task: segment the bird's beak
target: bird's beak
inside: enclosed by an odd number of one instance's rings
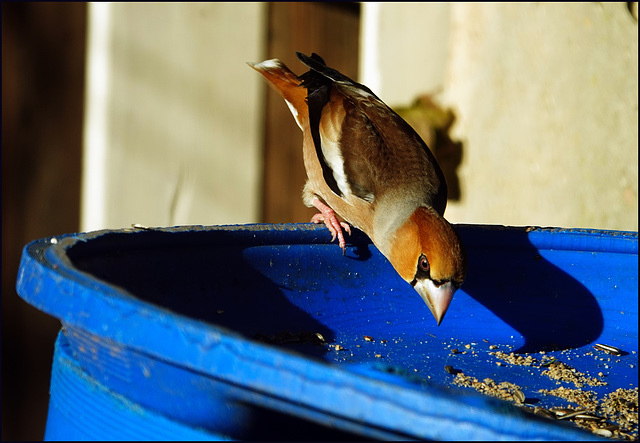
[[[429,279],[425,279],[417,282],[414,287],[431,311],[437,322],[438,327],[445,316],[454,294],[457,288],[450,282],[445,283],[437,286]]]

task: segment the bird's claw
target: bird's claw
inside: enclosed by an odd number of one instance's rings
[[[337,218],[334,211],[327,207],[327,209],[321,211],[323,212],[314,215],[311,220],[314,223],[324,223],[331,233],[332,235],[332,243],[337,237],[338,239],[339,246],[342,250],[344,256],[346,252],[346,244],[342,230],[351,235],[351,232],[349,224],[345,222],[340,222]]]

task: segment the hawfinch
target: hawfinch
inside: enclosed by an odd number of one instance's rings
[[[412,128],[369,89],[326,65],[323,59],[315,53],[310,56],[297,52],[298,59],[311,69],[298,77],[277,59],[248,64],[265,77],[271,85],[285,100],[303,134],[303,157],[308,179],[303,191],[303,202],[320,210],[311,221],[324,223],[345,251],[344,231],[350,234],[350,224],[366,233],[403,279],[415,289],[428,306],[439,326],[455,292],[462,285],[466,271],[466,258],[460,238],[443,216],[446,207],[447,189],[443,174],[432,152]]]

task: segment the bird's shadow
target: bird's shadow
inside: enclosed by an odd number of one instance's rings
[[[581,282],[561,268],[544,258],[539,247],[530,241],[530,228],[474,225],[458,225],[454,228],[461,236],[468,257],[468,272],[462,291],[481,304],[502,321],[521,334],[525,344],[514,351],[521,353],[570,349],[590,344],[601,335],[604,325],[602,310],[595,296]],[[369,261],[373,253],[379,254],[367,236],[357,229],[353,229],[346,257],[358,261]],[[490,319],[480,313],[466,312],[453,319],[450,312],[444,322],[464,322],[466,326],[483,330]],[[564,250],[563,255],[569,257],[568,267],[585,260],[586,256]],[[413,311],[416,307],[405,305],[404,301],[398,300],[403,310]]]
[[[564,270],[544,258],[539,248],[531,242],[528,228],[483,227],[458,225],[457,229],[466,247],[468,258],[468,275],[463,287],[464,292],[484,306],[496,316],[521,334],[526,343],[515,352],[533,352],[574,348],[589,344],[601,335],[604,325],[602,310],[595,296],[579,281]],[[565,263],[569,266],[584,259],[575,254]]]
[[[95,278],[126,290],[130,295],[173,313],[221,327],[228,333],[234,333],[268,344],[291,349],[312,357],[321,357],[326,351],[312,335],[319,332],[328,343],[334,340],[334,333],[309,313],[292,304],[285,296],[286,285],[266,277],[246,255],[246,248],[259,245],[264,251],[261,257],[263,262],[276,255],[280,246],[261,245],[240,230],[202,231],[191,232],[187,229],[170,229],[164,231],[156,230],[125,235],[116,232],[76,244],[69,252],[73,264],[79,269],[90,274]]]

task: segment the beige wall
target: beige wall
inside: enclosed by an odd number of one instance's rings
[[[430,93],[456,113],[457,121],[451,133],[464,144],[462,160],[458,170],[462,199],[449,204],[447,215],[452,222],[600,228],[638,230],[638,197],[637,22],[624,3],[493,4],[457,3],[362,3],[361,80],[392,106],[407,106],[419,94]],[[116,228],[138,223],[151,226],[258,222],[260,216],[264,82],[244,62],[265,59],[267,8],[265,3],[189,3],[185,4],[89,3],[89,26],[82,229]]]
[[[459,169],[462,200],[448,204],[447,215],[453,222],[600,228],[628,230],[638,230],[638,22],[629,12],[625,3],[495,4],[472,3],[440,4],[365,3],[363,15],[368,22],[363,25],[362,81],[371,83],[390,106],[405,106],[420,93],[436,93],[441,102],[453,109],[458,119],[452,133],[464,143],[462,163]]]
[[[109,3],[89,3],[89,25],[82,230],[127,227],[133,223],[154,226],[256,222],[259,216],[262,132],[261,115],[264,83],[244,62],[262,60],[267,6],[263,3]]]

